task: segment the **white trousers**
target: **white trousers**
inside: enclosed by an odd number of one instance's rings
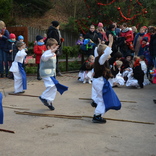
[[[24,91],[23,90],[23,86],[21,73],[19,72],[13,72],[14,78],[14,92],[16,93]]]
[[[105,111],[105,106],[102,94],[102,91],[104,83],[103,77],[98,77],[100,78],[93,78],[92,87],[92,98],[97,105],[97,106],[94,112],[95,115],[104,115]]]
[[[42,77],[43,82],[44,80],[44,84],[46,88],[46,90],[41,94],[41,98],[45,99],[49,102],[53,103],[54,100],[56,96],[57,90],[56,86],[55,85],[50,77]]]

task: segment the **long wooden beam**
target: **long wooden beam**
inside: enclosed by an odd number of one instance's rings
[[[77,116],[65,115],[51,114],[46,114],[38,113],[28,112],[24,112],[14,111],[16,114],[25,115],[35,116],[48,117],[64,118],[69,119],[77,119],[82,120],[84,118],[92,118],[92,116]],[[136,121],[131,120],[119,119],[105,118],[107,120],[117,121],[124,122],[129,122],[133,123],[146,124],[154,125],[155,123],[148,122]]]

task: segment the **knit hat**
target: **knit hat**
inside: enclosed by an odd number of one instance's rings
[[[148,37],[145,37],[141,40],[144,41],[148,42]]]
[[[147,26],[142,26],[142,28],[147,29],[148,29]]]
[[[24,40],[24,37],[21,35],[19,35],[18,38],[18,40]]]
[[[43,39],[43,37],[39,35],[36,36],[36,40],[37,42],[42,39]]]
[[[57,27],[59,24],[59,22],[57,21],[52,21],[51,24],[55,27]]]
[[[98,24],[98,27],[103,27],[103,25],[100,21]]]
[[[16,37],[16,35],[12,33],[9,35],[9,39],[15,39]]]

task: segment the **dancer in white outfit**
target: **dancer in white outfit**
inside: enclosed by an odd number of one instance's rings
[[[95,59],[94,66],[94,74],[92,86],[92,99],[96,104],[95,108],[96,107],[92,121],[95,123],[106,123],[106,120],[100,116],[105,114],[104,113],[110,109],[113,109],[118,110],[121,108],[121,104],[115,93],[110,85],[108,81],[109,78],[112,77],[109,66],[106,65],[108,57],[112,52],[111,48],[112,46],[113,40],[113,36],[110,36],[109,39],[109,45],[107,46],[103,44],[99,45],[97,51],[98,51],[98,55]]]
[[[10,72],[12,72],[14,76],[14,92],[15,94],[24,93],[24,89],[25,90],[27,89],[27,85],[26,74],[23,67],[23,60],[26,58],[24,57],[28,54],[25,51],[25,43],[23,42],[18,41],[16,44],[17,47],[19,51],[17,53],[15,57],[15,59],[13,63],[12,64],[11,69],[10,67]]]
[[[50,110],[54,110],[55,109],[52,104],[55,98],[57,90],[61,94],[69,88],[60,84],[59,83],[55,78],[56,74],[56,56],[55,52],[56,52],[59,46],[56,44],[58,44],[56,40],[52,38],[49,38],[46,43],[46,45],[48,50],[43,53],[41,57],[40,64],[40,75],[43,81],[44,81],[44,86],[45,84],[46,89],[39,98],[45,106],[47,106]]]

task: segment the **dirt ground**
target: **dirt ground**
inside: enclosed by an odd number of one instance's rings
[[[78,81],[77,78],[78,73],[67,73],[62,77],[58,77],[59,82],[69,87],[69,90],[62,95],[58,93],[54,102],[55,111],[51,111],[41,103],[38,97],[18,96],[8,95],[8,93],[13,91],[13,80],[5,79],[0,79],[0,90],[3,94],[4,125],[0,125],[1,130],[2,129],[10,130],[15,132],[14,134],[0,131],[0,156],[79,156],[152,156],[156,156],[156,104],[153,103],[153,99],[156,99],[156,84],[146,85],[144,89],[135,89],[124,87],[113,88],[122,102],[122,109],[118,111],[110,110],[104,116],[107,120],[107,124],[96,124],[91,122],[94,111],[94,109],[90,104],[91,100],[80,100],[79,98],[91,98],[91,84],[84,84]],[[24,93],[26,94],[38,96],[43,92],[45,88],[42,81],[37,81],[35,76],[28,76],[28,90]],[[36,113],[78,116],[89,116],[78,119],[68,119],[62,118],[22,115],[16,114],[15,111],[25,112],[24,111]],[[127,122],[111,120],[109,119],[117,119],[128,120]],[[148,123],[148,124],[129,122],[128,121],[136,121]],[[21,107],[23,110],[16,109]]]

